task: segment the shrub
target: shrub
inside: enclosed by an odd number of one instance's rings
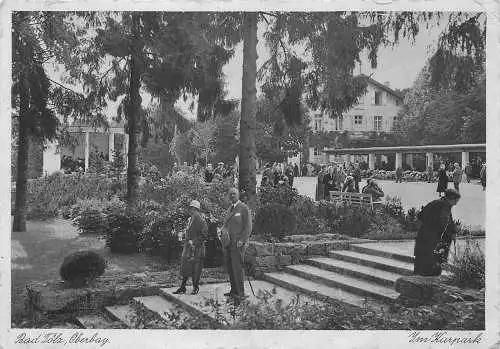
[[[106,215],[98,208],[86,208],[74,219],[74,223],[77,225],[80,232],[86,234],[104,234],[108,228]]]
[[[292,210],[287,206],[280,204],[269,204],[260,207],[256,214],[254,230],[257,234],[280,241],[285,235],[292,235],[296,229],[296,218]]]
[[[405,218],[405,214],[404,209],[402,205],[401,198],[397,197],[386,196],[385,202],[383,204],[384,211],[392,217],[396,219],[401,222],[404,222]]]
[[[281,204],[287,206],[291,206],[296,203],[300,196],[296,190],[282,186],[277,187],[266,187],[260,188],[258,196],[260,206],[263,206],[271,204]]]
[[[374,212],[371,208],[363,206],[353,206],[346,204],[339,204],[336,212],[337,216],[330,225],[330,229],[351,237],[358,238],[367,233],[373,221]]]
[[[155,255],[160,255],[168,261],[171,261],[179,259],[182,251],[182,244],[179,239],[179,235],[184,229],[187,223],[188,215],[181,211],[167,213],[165,214],[159,214],[153,218],[140,234],[140,240],[139,245],[141,251]]]
[[[77,174],[65,175],[61,173],[57,173],[44,177],[38,178],[28,182],[28,192],[27,213],[28,219],[55,217],[61,210],[65,216],[69,215],[68,208],[75,204],[80,199],[95,199],[108,200],[115,194],[121,195],[121,191],[113,193],[112,187],[113,183],[110,179],[93,174],[87,174],[81,175]]]
[[[78,251],[67,256],[64,260],[60,268],[60,275],[64,281],[75,287],[81,287],[87,285],[87,284],[103,274],[106,268],[106,261],[101,255],[93,251]]]
[[[412,207],[406,213],[403,225],[406,230],[411,231],[418,231],[420,222],[419,224],[418,216],[420,212],[421,211],[417,209],[413,207]]]
[[[386,214],[379,215],[375,215],[373,223],[370,226],[367,233],[363,235],[363,238],[378,240],[389,240],[410,239],[414,239],[416,235],[415,232],[409,232],[405,230],[401,223],[391,216]]]
[[[318,208],[318,204],[308,197],[304,196],[299,196],[296,202],[292,208],[294,212],[297,219],[297,225],[296,234],[304,234],[311,235],[328,232],[328,224],[326,219],[320,213],[320,209]]]
[[[479,245],[478,241],[470,239],[466,239],[464,250],[457,249],[457,253],[452,252],[450,257],[451,263],[447,263],[444,267],[452,273],[450,280],[452,284],[465,288],[466,287],[480,289],[485,288],[485,256]]]
[[[106,246],[114,253],[123,253],[125,254],[138,252],[141,238],[140,237],[146,219],[140,214],[129,212],[113,212],[108,217],[109,229],[106,238]]]

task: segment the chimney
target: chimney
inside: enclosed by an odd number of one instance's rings
[[[385,81],[384,84],[385,86],[390,87],[390,82],[389,81]]]

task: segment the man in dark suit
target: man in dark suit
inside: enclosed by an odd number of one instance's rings
[[[239,200],[239,191],[235,188],[231,188],[228,193],[231,204],[225,219],[223,229],[223,244],[225,255],[226,265],[230,280],[231,290],[224,295],[232,297],[237,306],[245,296],[244,291],[244,281],[243,260],[245,252],[252,229],[252,216],[249,207],[244,203]]]

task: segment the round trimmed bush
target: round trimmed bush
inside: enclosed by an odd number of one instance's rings
[[[60,275],[63,280],[74,286],[79,287],[85,286],[87,284],[103,274],[107,266],[104,258],[99,254],[93,251],[79,251],[71,254],[66,257],[63,262],[60,269]]]

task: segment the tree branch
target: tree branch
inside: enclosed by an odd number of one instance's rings
[[[77,92],[61,84],[60,83],[49,78],[47,78],[48,80],[57,85],[65,89],[66,90],[71,92],[82,97],[86,97],[81,93]]]

